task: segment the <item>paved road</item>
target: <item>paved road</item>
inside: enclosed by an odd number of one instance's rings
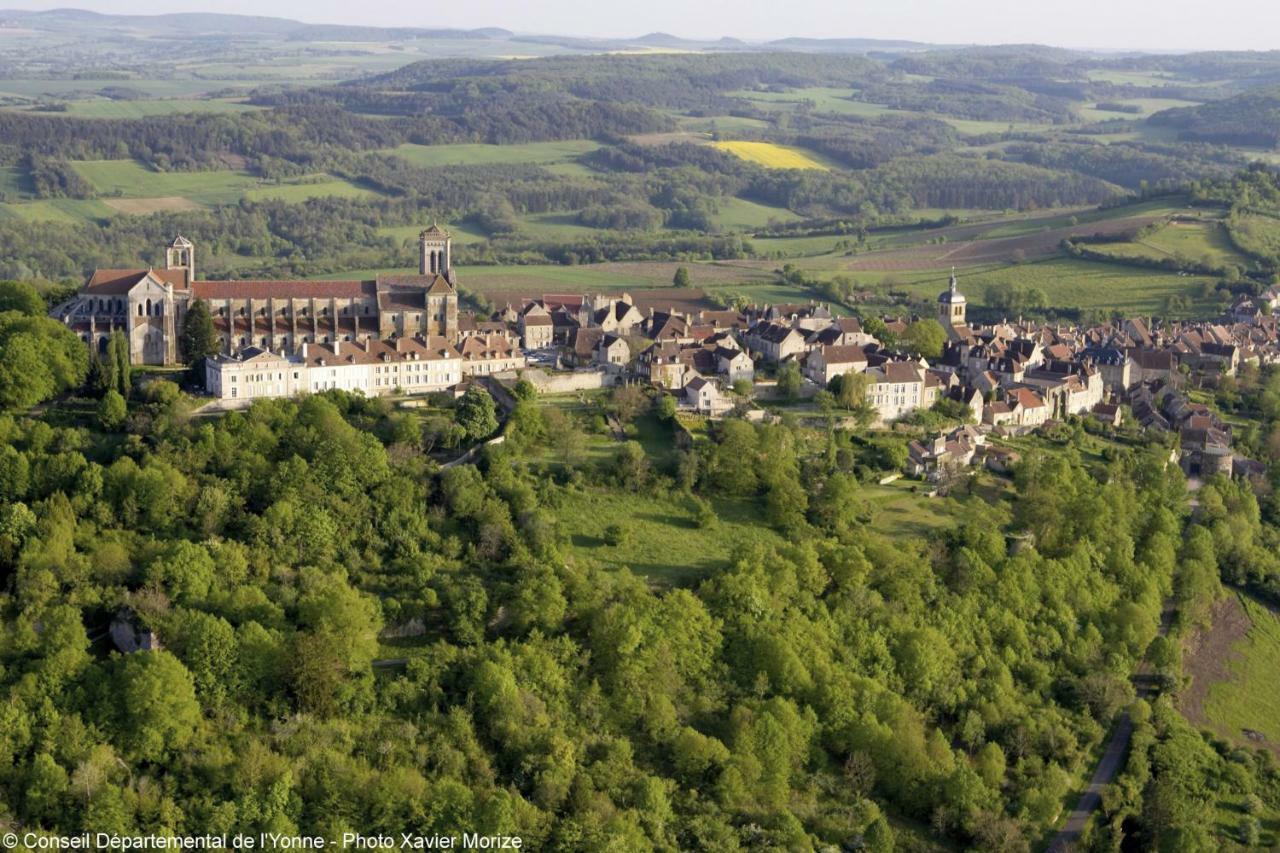
[[[1049,853],[1065,853],[1074,849],[1089,819],[1101,803],[1102,789],[1111,782],[1122,767],[1133,731],[1133,725],[1128,713],[1124,712],[1121,716],[1108,742],[1097,767],[1089,783],[1063,827],[1053,839],[1048,848]]]
[[[1054,837],[1047,848],[1047,853],[1066,853],[1075,849],[1082,833],[1091,816],[1101,806],[1101,793],[1104,787],[1112,782],[1123,766],[1133,731],[1132,721],[1127,711],[1119,717],[1091,779],[1062,828]],[[1150,699],[1156,694],[1155,683],[1148,662],[1143,660],[1131,677],[1139,698]],[[1164,602],[1158,636],[1166,636],[1171,626],[1175,612],[1172,598]]]

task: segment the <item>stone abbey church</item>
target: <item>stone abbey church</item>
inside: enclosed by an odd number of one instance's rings
[[[197,298],[207,303],[225,355],[236,355],[252,346],[287,355],[296,355],[305,343],[359,342],[418,336],[443,336],[452,342],[458,334],[458,298],[451,258],[451,236],[435,224],[419,235],[419,272],[415,275],[381,275],[372,280],[245,280],[207,281],[196,278],[196,246],[179,235],[166,248],[164,269],[96,269],[77,296],[55,309],[54,313],[89,345],[103,351],[114,331],[123,331],[129,340],[131,359],[138,364],[172,365],[181,362],[178,340],[188,306]]]

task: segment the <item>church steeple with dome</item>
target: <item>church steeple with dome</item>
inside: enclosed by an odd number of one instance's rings
[[[937,301],[937,320],[950,337],[957,338],[956,329],[965,325],[966,305],[966,297],[958,291],[958,285],[954,267],[953,266],[948,289],[939,294]]]

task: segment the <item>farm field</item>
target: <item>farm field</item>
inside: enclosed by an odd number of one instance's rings
[[[867,118],[873,118],[889,113],[902,113],[886,106],[854,99],[852,89],[825,87],[804,87],[782,92],[743,90],[727,93],[732,97],[738,97],[750,100],[764,109],[790,109],[810,101],[818,112],[827,112]]]
[[[775,221],[781,223],[799,221],[801,217],[789,210],[734,197],[728,197],[719,201],[717,205],[718,209],[712,221],[724,231],[747,231],[766,226]]]
[[[132,199],[118,198],[102,199],[103,204],[115,211],[126,214],[137,215],[144,215],[153,213],[192,210],[200,209],[200,205],[188,199],[178,196]]]
[[[160,115],[169,115],[189,113],[235,113],[257,110],[261,108],[240,101],[225,99],[161,99],[115,100],[99,98],[90,100],[77,100],[69,102],[66,112],[59,114],[80,118],[129,119]]]
[[[1045,292],[1051,307],[1111,310],[1134,314],[1160,313],[1166,310],[1165,302],[1171,295],[1188,296],[1190,304],[1186,312],[1173,312],[1197,317],[1216,307],[1216,299],[1200,297],[1201,291],[1211,291],[1217,279],[1209,276],[1181,276],[1174,272],[1146,269],[1072,258],[1056,258],[1039,262],[958,270],[961,288],[967,295],[971,305],[982,306],[986,287],[993,285],[1006,285],[1040,289]],[[897,273],[893,276],[903,289],[920,298],[931,299],[947,285],[948,272]]]
[[[70,224],[80,224],[86,221],[106,219],[116,213],[101,201],[95,200],[63,199],[48,199],[18,203],[8,203],[0,205],[0,218],[14,218],[37,222],[52,222]]]
[[[424,145],[406,144],[382,152],[400,157],[416,166],[427,168],[456,165],[535,164],[540,165],[571,162],[580,156],[595,150],[600,144],[590,140],[569,140],[564,141],[503,145],[475,144]]]
[[[1231,242],[1223,222],[1181,222],[1173,221],[1152,233],[1123,242],[1099,244],[1089,247],[1118,257],[1145,258],[1159,261],[1171,258],[1182,258],[1212,266],[1227,264],[1250,265],[1250,260],[1238,252]]]
[[[715,147],[748,161],[768,168],[781,169],[806,169],[828,171],[831,167],[813,153],[797,147],[767,142],[734,141],[713,142]]]
[[[1140,107],[1140,112],[1132,113],[1101,109],[1096,106],[1083,106],[1076,108],[1081,118],[1087,121],[1104,121],[1118,119],[1135,119],[1144,118],[1160,111],[1173,108],[1198,105],[1202,102],[1169,98],[1118,98],[1112,102]]]
[[[1266,257],[1280,257],[1280,219],[1256,214],[1248,214],[1235,217],[1229,225],[1232,241],[1251,253]]]
[[[19,166],[0,166],[0,194],[9,199],[28,193],[27,169]]]
[[[156,99],[194,99],[207,93],[222,92],[231,89],[250,89],[256,82],[232,76],[224,79],[202,78],[148,79],[135,78],[123,79],[82,78],[76,79],[26,79],[20,78],[0,79],[0,97],[47,98],[74,100],[99,97],[95,94],[104,88],[117,87],[136,90]]]
[[[224,170],[193,172],[155,172],[132,160],[100,160],[96,161],[73,161],[73,167],[103,195],[143,199],[185,199],[200,205],[234,204],[245,198],[252,200],[276,199],[299,201],[318,196],[373,197],[378,193],[329,176],[309,176],[277,184],[266,184],[247,172],[238,170]],[[155,209],[173,209],[162,205]]]
[[[379,193],[332,176],[325,176],[326,180],[303,180],[256,186],[243,192],[243,198],[252,201],[260,201],[275,199],[293,203],[319,197],[372,198],[380,197]]]

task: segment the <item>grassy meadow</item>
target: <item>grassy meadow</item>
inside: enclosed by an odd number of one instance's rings
[[[456,165],[536,164],[541,165],[570,163],[582,155],[598,149],[599,144],[590,140],[569,140],[505,145],[475,144],[422,145],[406,144],[382,152],[397,156],[416,166],[427,168]]]
[[[1280,614],[1251,596],[1240,594],[1240,602],[1251,623],[1246,636],[1233,647],[1229,679],[1210,686],[1204,704],[1205,715],[1214,728],[1236,741],[1247,741],[1246,730],[1260,733],[1273,748],[1280,744],[1280,715],[1275,710],[1280,707],[1280,629]]]

